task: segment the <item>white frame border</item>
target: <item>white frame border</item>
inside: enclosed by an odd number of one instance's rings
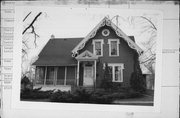
[[[16,67],[16,69],[13,69],[13,73],[12,88],[11,104],[13,109],[21,109],[42,110],[59,110],[57,111],[65,110],[72,111],[70,110],[77,111],[96,111],[127,112],[160,112],[161,102],[161,91],[162,71],[162,40],[163,14],[161,11],[153,10],[133,10],[135,9],[123,10],[119,11],[119,9],[109,9],[105,8],[104,11],[105,13],[109,11],[110,10],[114,12],[128,13],[128,15],[133,15],[137,14],[138,15],[142,15],[145,13],[152,13],[157,14],[158,24],[157,43],[157,47],[156,70],[155,84],[154,101],[154,106],[144,106],[124,105],[106,105],[86,104],[81,104],[61,103],[56,103],[48,102],[50,103],[44,102],[34,102],[20,101],[20,88],[21,68],[21,48],[22,50],[21,39],[20,41],[22,34],[22,28],[23,27],[19,26],[21,21],[22,21],[22,14],[20,14],[24,11],[22,9],[26,8],[27,6],[20,7],[19,5],[19,7],[15,7],[15,19],[16,17],[14,24],[15,24],[14,33],[14,42],[12,43],[16,44],[13,48],[13,67]],[[53,9],[50,7],[43,7],[37,6],[39,7],[31,7],[31,9],[42,10]],[[60,8],[57,6],[60,10],[65,8],[67,7],[60,7]],[[98,8],[87,8],[92,10]],[[53,8],[57,8],[55,7],[53,6]],[[72,8],[68,8],[66,9],[70,9]],[[99,8],[102,9],[104,8]]]

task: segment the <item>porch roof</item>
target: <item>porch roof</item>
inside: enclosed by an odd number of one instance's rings
[[[84,61],[97,60],[98,58],[98,56],[94,55],[94,54],[87,50],[85,51],[76,57],[77,60]]]
[[[38,58],[33,64],[33,65],[40,66],[69,66],[78,65],[75,63],[77,63],[75,59],[70,55],[72,54],[71,51],[83,38],[53,38],[52,40],[51,38],[42,50],[38,56]]]

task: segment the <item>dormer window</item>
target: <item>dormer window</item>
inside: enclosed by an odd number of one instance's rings
[[[97,40],[93,40],[93,51],[94,55],[101,56],[103,56],[103,46],[104,42],[103,39],[95,39]]]
[[[119,39],[108,39],[109,49],[109,56],[119,56]]]

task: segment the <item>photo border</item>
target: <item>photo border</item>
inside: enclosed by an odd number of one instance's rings
[[[34,109],[39,109],[44,110],[42,109],[51,110],[65,110],[96,111],[108,111],[129,112],[160,112],[161,100],[161,93],[162,73],[162,35],[163,31],[162,29],[163,19],[163,15],[161,11],[155,10],[134,9],[119,9],[109,8],[111,9],[103,8],[85,8],[88,9],[104,9],[105,11],[112,10],[114,11],[121,10],[121,12],[125,12],[125,13],[142,15],[142,14],[150,12],[158,14],[157,19],[158,19],[157,24],[157,30],[158,28],[157,36],[156,57],[155,78],[154,100],[154,105],[152,106],[146,106],[126,105],[110,105],[90,104],[64,103],[44,102],[38,102],[20,101],[20,89],[21,69],[21,54],[22,44],[20,39],[22,39],[22,31],[23,27],[22,26],[23,12],[22,8],[23,9],[31,6],[18,6],[16,7],[15,8],[15,12],[14,33],[14,40],[13,45],[14,43],[13,50],[13,69],[12,90],[12,95],[11,100],[12,98],[11,104],[12,102],[12,108],[21,109],[31,109],[36,110]],[[34,7],[30,7],[34,10],[34,9],[41,10],[53,9],[56,8],[52,6],[50,7],[43,6],[43,7],[38,6]],[[72,6],[71,8],[66,6],[67,7],[58,7],[58,9],[72,9]],[[85,9],[80,7],[81,8],[74,8],[77,9]]]

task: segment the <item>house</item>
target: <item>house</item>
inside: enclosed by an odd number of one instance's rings
[[[42,50],[38,56],[39,58],[32,64],[36,66],[35,83],[36,86],[40,86],[48,88],[59,88],[67,90],[72,89],[70,88],[79,86],[84,87],[93,87],[100,88],[103,80],[103,71],[105,64],[109,65],[112,82],[121,83],[121,86],[125,87],[130,86],[130,78],[132,72],[136,71],[136,66],[138,62],[138,56],[143,52],[141,48],[136,44],[133,36],[128,36],[120,29],[109,19],[105,17],[95,26],[90,33],[86,36],[82,38],[56,38],[52,37],[45,46]]]

